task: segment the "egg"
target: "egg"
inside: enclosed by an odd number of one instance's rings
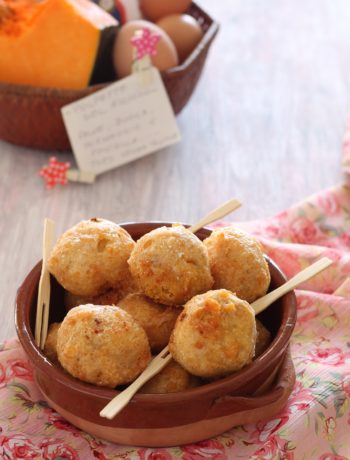
[[[201,27],[197,20],[191,16],[186,14],[177,14],[164,17],[156,24],[167,33],[174,43],[177,50],[180,62],[184,61],[198,44],[204,35]]]
[[[191,0],[140,0],[140,4],[141,10],[146,18],[152,21],[156,22],[163,17],[174,14],[181,14],[185,12],[191,4]]]
[[[113,51],[113,60],[115,69],[118,76],[120,78],[126,77],[132,73],[133,55],[134,48],[130,41],[136,32],[148,27],[152,34],[156,33],[160,35],[160,39],[156,46],[157,54],[151,57],[152,64],[161,71],[163,71],[176,66],[179,62],[178,55],[174,44],[165,31],[156,25],[148,21],[142,20],[136,20],[134,21],[130,21],[121,28],[116,38]]]

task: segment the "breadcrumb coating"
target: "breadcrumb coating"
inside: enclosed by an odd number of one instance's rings
[[[128,268],[127,261],[135,244],[131,237],[125,230],[115,223],[103,219],[95,218],[79,223],[67,231],[59,238],[50,255],[48,262],[49,271],[65,289],[75,295],[91,297],[99,295],[111,288],[116,288],[128,276]]]
[[[190,373],[203,378],[220,378],[240,369],[253,360],[255,351],[256,331],[254,309],[245,301],[240,299],[226,289],[208,291],[204,294],[195,296],[184,306],[184,310],[178,318],[169,343],[169,349],[174,359]]]
[[[58,358],[57,357],[57,337],[58,331],[61,325],[61,323],[52,323],[49,327],[47,337],[45,343],[44,350],[43,350],[45,355],[53,362],[57,362]]]
[[[270,331],[262,324],[260,320],[256,319],[257,336],[256,340],[255,349],[255,358],[259,357],[268,347],[270,345],[271,341],[272,340]]]
[[[245,232],[231,226],[214,230],[210,236],[203,241],[208,251],[211,272],[214,278],[214,289],[227,289],[234,293],[240,298],[250,303],[266,294],[271,280],[270,275],[269,268],[264,256],[261,245],[256,239]]]
[[[162,370],[162,371],[145,384],[140,390],[140,393],[157,394],[175,393],[199,386],[201,383],[200,379],[190,374],[174,360],[171,360]]]
[[[182,311],[182,307],[169,306],[157,304],[154,301],[142,294],[130,294],[121,300],[118,304],[118,306],[129,313],[143,328],[147,334],[152,352],[156,353],[161,351],[168,343],[177,318]]]
[[[138,284],[141,291],[157,302],[170,305],[182,305],[195,295],[206,291],[212,287],[213,281],[210,271],[207,250],[201,241],[191,232],[179,225],[171,227],[160,227],[146,234],[138,240],[128,261],[132,275]]]
[[[111,306],[97,306],[92,304],[76,307],[70,310],[63,321],[57,335],[57,351],[59,362],[70,374],[79,379],[96,385],[114,388],[119,385],[130,383],[145,369],[151,359],[151,355],[148,340],[145,332],[141,327],[128,313],[117,307]]]

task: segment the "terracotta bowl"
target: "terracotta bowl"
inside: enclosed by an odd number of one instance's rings
[[[66,132],[61,113],[61,108],[66,105],[89,95],[107,86],[108,83],[93,85],[83,89],[71,90],[52,88],[47,88],[0,83],[0,139],[16,144],[38,149],[62,151],[72,149]],[[179,113],[189,100],[197,84],[204,66],[209,49],[218,31],[219,26],[211,17],[193,2],[187,13],[196,18],[202,27],[203,33],[203,38],[187,59],[179,65],[162,73],[162,78],[175,114]]]
[[[296,321],[296,300],[293,292],[286,295],[262,313],[259,318],[272,334],[273,340],[268,349],[258,358],[238,372],[220,380],[179,393],[155,395],[140,394],[135,396],[126,408],[110,421],[99,416],[99,412],[118,392],[114,390],[102,388],[77,380],[49,361],[34,342],[34,328],[38,285],[42,263],[38,263],[27,276],[17,293],[16,306],[16,327],[19,338],[33,366],[35,378],[38,385],[48,403],[70,422],[85,431],[102,438],[122,444],[155,447],[178,445],[199,441],[222,433],[236,425],[254,422],[271,417],[282,409],[293,387],[295,379],[294,369],[290,357],[288,344]],[[52,288],[50,314],[50,322],[61,321],[66,313],[63,304],[63,289],[52,279]],[[136,240],[145,233],[166,223],[130,223],[122,225]],[[271,276],[271,290],[285,282],[285,277],[279,269],[272,261],[268,260]],[[202,229],[197,234],[202,240],[211,234],[209,229]]]

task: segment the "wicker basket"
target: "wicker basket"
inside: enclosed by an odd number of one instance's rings
[[[6,84],[0,84],[0,139],[16,144],[39,149],[63,151],[71,149],[60,111],[61,107],[90,94],[106,86],[106,84],[91,86],[82,90],[66,90]],[[163,73],[162,77],[173,107],[176,114],[180,112],[190,98],[200,76],[210,46],[218,31],[218,24],[193,2],[188,12],[199,21],[204,32],[202,40],[184,63]]]

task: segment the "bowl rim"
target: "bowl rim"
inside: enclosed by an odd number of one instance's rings
[[[198,399],[208,396],[213,397],[230,394],[232,390],[233,382],[241,380],[248,382],[253,379],[257,372],[263,369],[270,360],[276,359],[284,353],[294,329],[297,314],[295,292],[291,291],[280,299],[282,303],[283,311],[281,322],[275,337],[267,349],[256,359],[240,370],[228,376],[200,386],[175,393],[161,394],[145,394],[137,393],[130,403],[147,405],[160,404],[171,404]],[[87,394],[92,397],[107,401],[116,396],[121,391],[96,386],[92,384],[78,380],[53,364],[35,344],[34,337],[30,327],[29,310],[25,312],[26,299],[34,297],[37,289],[41,270],[41,260],[30,271],[17,291],[15,307],[15,324],[18,337],[33,366],[51,378],[53,378],[63,385],[74,389],[83,394]],[[171,226],[173,222],[153,221],[145,222],[126,222],[117,224],[129,231],[136,233],[146,225],[150,231],[161,226]],[[265,256],[268,262],[270,271],[283,282],[287,279],[280,268],[269,257]],[[208,237],[213,230],[213,228],[204,227],[195,234]]]

